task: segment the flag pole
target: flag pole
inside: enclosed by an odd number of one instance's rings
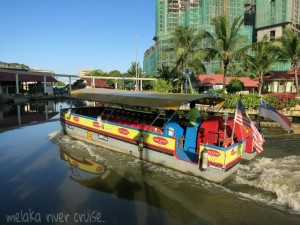
[[[257,117],[256,124],[257,125],[259,132],[261,128],[260,125],[261,120],[260,113],[262,101],[262,97],[260,100],[260,103]]]
[[[236,106],[234,119],[233,124],[231,136],[231,144],[233,144],[234,131],[235,131],[236,117],[237,111],[240,98],[239,97],[236,105]]]

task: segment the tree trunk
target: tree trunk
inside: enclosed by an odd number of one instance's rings
[[[188,80],[191,91],[191,94],[194,94],[194,92],[191,81],[189,74],[188,76]]]
[[[227,69],[228,63],[224,62],[224,66],[223,81],[223,93],[227,92],[226,91],[226,79]]]
[[[263,83],[263,77],[262,79],[263,74],[259,74],[259,93],[257,94],[261,95],[262,91]]]
[[[298,80],[297,69],[297,65],[294,66],[295,81],[296,92],[296,96],[299,97],[299,91]]]
[[[194,92],[191,81],[190,76],[190,74],[187,74],[188,81],[191,92],[191,94],[194,94]],[[188,70],[188,65],[186,62],[186,66],[187,70]],[[187,72],[188,72],[188,71],[187,71]]]

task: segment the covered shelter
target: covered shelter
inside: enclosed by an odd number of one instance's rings
[[[58,74],[46,72],[37,72],[28,70],[14,69],[0,69],[0,95],[20,94],[25,93],[33,94],[34,93],[42,93],[53,94],[53,84],[57,82],[56,77],[69,77],[69,85],[71,85],[71,78],[74,77],[79,78],[75,75],[70,75]]]
[[[295,93],[296,95],[295,75],[293,70],[289,71],[271,71],[266,74],[263,78],[263,91],[262,89],[263,94],[272,93]],[[298,79],[299,81],[300,79],[300,70],[297,71]]]
[[[0,85],[3,94],[8,94],[29,93],[44,93],[53,94],[53,83],[56,83],[57,81],[54,77],[50,76],[46,76],[44,77],[21,73],[17,73],[17,76],[15,73],[7,72],[1,72],[0,70]],[[44,83],[46,88],[44,88],[43,83]]]

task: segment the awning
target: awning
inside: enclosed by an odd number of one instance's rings
[[[42,76],[32,75],[25,73],[27,74],[18,73],[18,81],[23,82],[44,82],[44,77]],[[1,72],[0,70],[0,81],[16,81],[16,72],[13,71],[9,73],[7,72]],[[46,77],[46,82],[57,82],[57,81],[53,76],[49,75],[47,76]]]
[[[199,104],[209,105],[213,106],[220,105],[224,103],[224,99],[220,97],[214,95],[200,94],[183,94],[173,93],[163,94],[151,92],[140,92],[132,91],[116,90],[96,88],[87,88],[76,90],[71,92],[71,96],[75,98],[106,103],[121,105],[139,106],[143,107],[158,108],[177,110],[181,106],[193,101]]]

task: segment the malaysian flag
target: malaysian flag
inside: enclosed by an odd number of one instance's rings
[[[261,99],[260,109],[259,112],[259,116],[262,117],[266,117],[270,118],[275,121],[277,122],[284,128],[289,132],[290,132],[291,128],[291,121],[285,116],[279,112],[272,106]]]
[[[253,144],[256,149],[257,152],[260,153],[264,150],[263,149],[262,145],[264,142],[264,140],[262,136],[258,130],[257,129],[252,120],[248,117],[240,99],[239,99],[237,103],[237,107],[235,116],[234,121],[235,122],[243,127],[248,129],[252,129],[253,133]]]

